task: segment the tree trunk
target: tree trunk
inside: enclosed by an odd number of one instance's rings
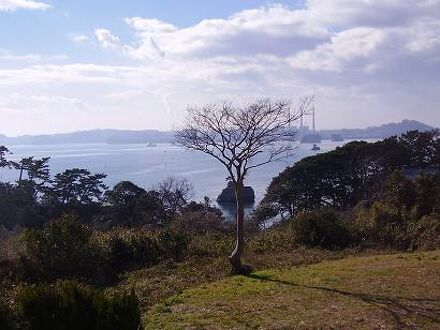
[[[236,207],[236,245],[234,250],[230,256],[229,259],[233,268],[233,273],[238,274],[249,273],[249,266],[243,266],[241,262],[241,258],[244,250],[245,241],[244,236],[244,208],[242,199],[241,195],[243,188],[243,183],[238,181],[235,185]]]

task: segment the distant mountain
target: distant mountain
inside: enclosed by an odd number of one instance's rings
[[[100,130],[95,130],[81,131],[69,133],[64,133],[48,135],[26,135],[15,137],[8,137],[0,135],[0,144],[7,145],[15,145],[19,144],[32,145],[55,144],[93,143],[123,144],[130,143],[167,143],[172,141],[174,135],[172,132],[153,130],[144,130],[140,131],[105,129]]]
[[[104,129],[81,131],[48,135],[26,135],[15,137],[9,137],[0,134],[0,145],[16,145],[20,144],[29,145],[58,144],[91,143],[125,144],[134,143],[169,143],[173,141],[174,133],[169,131],[147,130],[126,130]],[[343,129],[321,130],[317,132],[324,139],[329,139],[337,135],[345,139],[351,139],[384,138],[404,133],[410,130],[416,130],[425,131],[433,129],[434,127],[412,120],[404,120],[399,123],[390,123],[375,127],[370,127],[363,129]],[[307,130],[301,134],[308,134],[312,132]]]
[[[434,127],[428,125],[414,120],[408,120],[406,119],[399,123],[392,123],[384,124],[380,126],[370,127],[363,129],[343,129],[323,130],[319,131],[319,132],[323,139],[327,139],[333,136],[338,135],[346,139],[356,139],[379,138],[377,139],[386,138],[395,135],[400,135],[408,131],[413,130],[426,131],[434,129]]]

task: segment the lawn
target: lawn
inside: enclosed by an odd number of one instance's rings
[[[144,316],[144,323],[147,329],[196,329],[200,328],[209,329],[229,328],[238,329],[252,328],[277,329],[322,329],[391,329],[395,328],[424,329],[440,329],[440,251],[430,252],[349,258],[335,261],[326,261],[316,264],[277,270],[258,271],[247,277],[241,276],[228,277],[222,280],[184,290],[179,294],[167,298],[152,306]]]

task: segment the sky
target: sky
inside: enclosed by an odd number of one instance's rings
[[[295,107],[303,95],[314,94],[316,98],[317,128],[365,127],[405,119],[413,119],[440,127],[440,0],[292,0],[270,2],[255,0],[118,0],[0,0],[0,133],[10,136],[61,132],[101,128],[166,130],[176,128],[184,117],[186,107],[227,101],[242,104],[262,98],[289,99]]]

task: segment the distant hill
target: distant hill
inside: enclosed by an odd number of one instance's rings
[[[363,129],[343,129],[323,130],[319,131],[319,132],[323,139],[329,138],[333,135],[339,135],[346,139],[356,139],[379,138],[377,139],[386,138],[395,135],[400,135],[408,131],[413,130],[426,131],[434,129],[434,127],[428,125],[414,120],[408,120],[406,119],[399,123],[392,123],[384,124],[380,126],[370,127]]]
[[[16,145],[20,144],[29,145],[57,144],[92,143],[124,144],[133,143],[169,143],[173,141],[174,133],[169,131],[149,130],[127,130],[105,129],[99,129],[95,130],[81,131],[67,133],[52,134],[42,135],[26,135],[15,137],[10,137],[0,134],[0,145]],[[342,138],[349,139],[385,138],[394,135],[399,135],[410,130],[416,130],[425,131],[433,129],[433,127],[414,120],[404,120],[399,123],[390,123],[375,127],[370,127],[363,129],[344,129],[322,130],[318,132],[323,139],[328,139],[333,135],[340,135]]]
[[[11,145],[23,144],[27,145],[60,144],[87,143],[102,143],[115,144],[138,143],[167,143],[172,141],[174,136],[172,132],[153,130],[140,130],[142,131],[127,130],[101,129],[103,130],[95,130],[81,131],[69,133],[64,133],[48,135],[26,135],[15,137],[8,137],[0,135],[0,144]]]

